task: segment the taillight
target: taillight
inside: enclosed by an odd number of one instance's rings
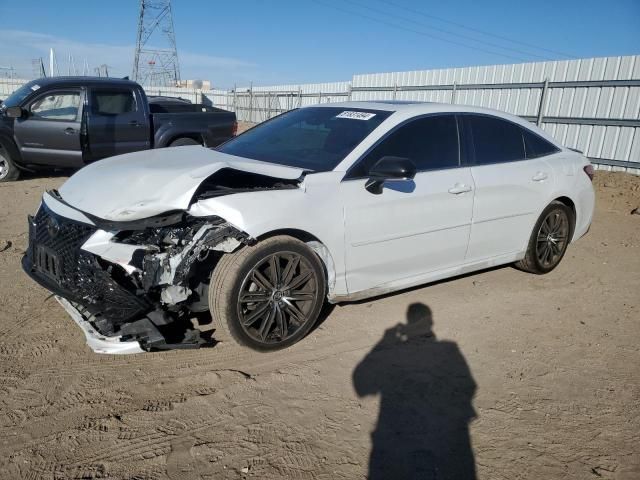
[[[235,136],[237,135],[238,127],[238,123],[236,120],[233,125],[232,131],[232,135]]]
[[[589,178],[592,182],[594,177],[595,171],[593,165],[589,164],[583,168],[583,169],[585,173]]]

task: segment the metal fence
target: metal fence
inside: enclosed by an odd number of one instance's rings
[[[0,99],[4,99],[14,91],[28,81],[28,80],[4,77],[0,77]]]
[[[483,84],[420,85],[385,87],[353,87],[352,97],[365,92],[367,99],[417,99],[482,106],[515,113],[545,129],[564,145],[581,150],[599,165],[634,169],[634,173],[640,173],[640,120],[637,115],[640,98],[640,80],[614,80],[553,82],[546,80],[542,82]],[[409,92],[414,95],[403,95]]]
[[[640,55],[515,64],[356,75],[350,81],[342,82],[239,88],[228,90],[192,90],[181,88],[144,87],[149,95],[177,96],[236,112],[239,121],[259,122],[300,106],[349,100],[399,100],[444,102],[493,108],[521,116],[539,125],[565,146],[581,150],[600,168],[624,170],[640,175]],[[25,81],[0,79],[0,99]]]
[[[356,75],[348,82],[339,83],[345,88],[319,90],[316,84],[295,86],[290,90],[280,87],[263,87],[259,90],[245,88],[240,102],[237,93],[228,98],[227,108],[235,111],[241,120],[260,121],[286,110],[290,105],[279,108],[268,108],[274,100],[270,96],[277,92],[278,98],[299,98],[292,106],[330,101],[351,100],[397,100],[443,102],[478,106],[497,109],[521,116],[539,125],[565,146],[582,150],[600,169],[623,170],[640,175],[640,56],[624,56],[504,65]]]

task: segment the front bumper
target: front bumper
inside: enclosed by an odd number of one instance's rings
[[[78,302],[79,298],[76,292],[64,288],[46,276],[39,274],[28,254],[22,258],[22,268],[34,281],[53,293],[56,299],[85,334],[87,344],[95,353],[110,354],[124,354],[141,353],[145,351],[175,348],[178,346],[169,344],[157,327],[149,318],[144,317],[129,323],[123,324],[120,330],[120,334],[114,335],[107,335],[99,331],[95,326],[97,318],[84,306]]]
[[[23,270],[36,282],[53,293],[64,308],[84,332],[89,346],[97,353],[109,353],[120,354],[178,348],[198,348],[203,342],[198,331],[192,329],[189,322],[179,321],[162,311],[157,302],[149,298],[146,293],[127,284],[126,274],[118,265],[109,263],[98,256],[83,249],[83,245],[97,230],[95,226],[75,221],[57,214],[43,204],[35,218],[29,218],[29,246],[22,260]]]
[[[72,303],[60,296],[55,296],[57,300],[81,329],[85,335],[87,344],[95,353],[108,354],[128,354],[143,353],[144,351],[139,341],[135,340],[123,340],[122,336],[113,336],[111,337],[103,335],[95,329],[92,325]]]

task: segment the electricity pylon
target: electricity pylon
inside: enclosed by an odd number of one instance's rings
[[[176,86],[180,79],[180,73],[170,0],[140,0],[140,10],[138,24],[138,30],[132,79],[143,85],[150,86]]]

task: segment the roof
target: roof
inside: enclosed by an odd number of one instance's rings
[[[102,83],[107,82],[111,84],[133,85],[137,85],[136,82],[126,79],[106,77],[76,76],[58,76],[54,77],[47,77],[34,80],[30,83],[39,85],[41,88],[52,84],[61,85],[72,85],[96,83]]]
[[[470,113],[490,115],[496,117],[502,118],[525,127],[526,128],[532,130],[555,145],[561,147],[560,143],[543,130],[537,127],[526,119],[503,111],[470,105],[430,102],[374,100],[372,101],[354,101],[318,104],[310,105],[302,108],[317,107],[333,107],[349,109],[362,109],[395,112],[390,116],[390,120],[397,122],[402,121],[417,116],[426,114],[449,113]]]
[[[315,104],[309,105],[303,108],[314,107],[327,107],[350,108],[368,109],[394,112],[404,110],[405,108],[418,106],[423,107],[431,104],[427,102],[407,102],[383,100],[377,101],[353,101],[329,103]]]
[[[344,108],[365,109],[396,112],[400,114],[415,115],[434,113],[474,113],[485,114],[507,118],[518,123],[522,122],[529,123],[520,117],[501,111],[493,109],[469,105],[431,102],[407,101],[373,100],[371,101],[355,101],[328,103],[309,105],[302,108],[317,107],[331,107]]]

